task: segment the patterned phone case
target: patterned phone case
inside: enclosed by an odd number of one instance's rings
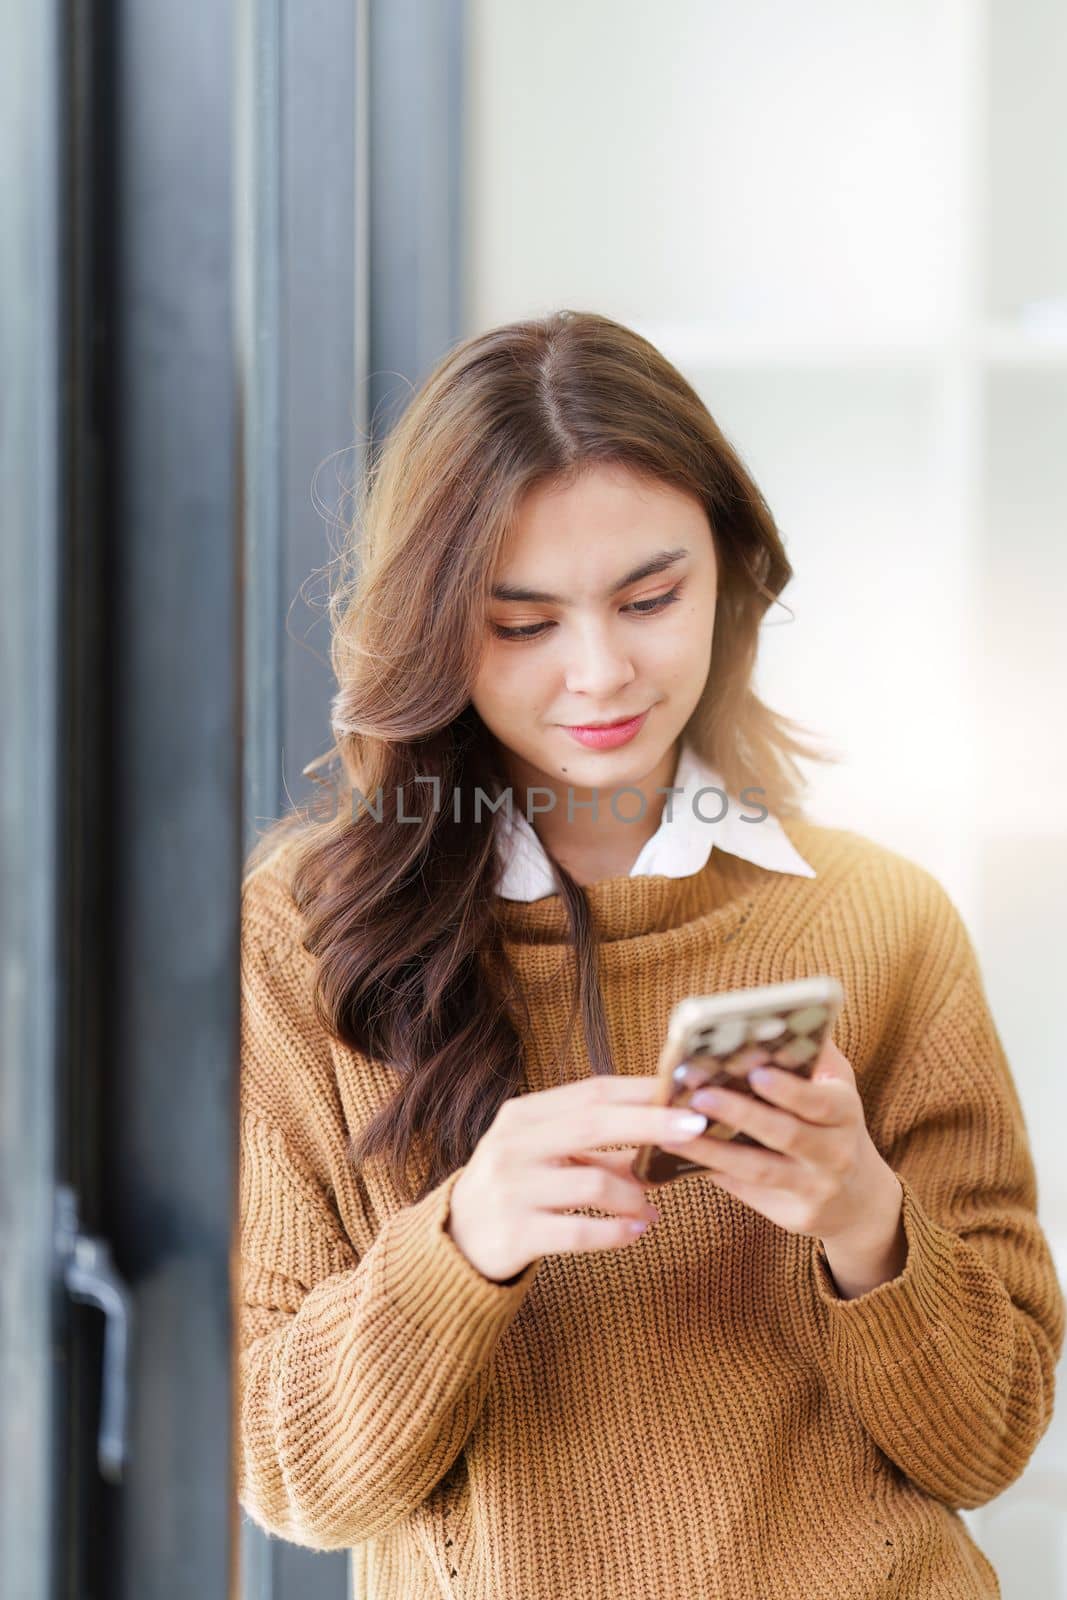
[[[844,1000],[842,985],[835,977],[820,975],[785,983],[735,990],[720,995],[691,997],[678,1003],[672,1010],[658,1068],[664,1091],[660,1104],[687,1105],[697,1088],[723,1085],[739,1093],[753,1094],[740,1053],[756,1044],[771,1052],[773,1064],[809,1075]],[[705,1171],[701,1164],[652,1144],[638,1149],[631,1171],[645,1184],[663,1184],[692,1171]],[[703,1137],[730,1139],[749,1145],[757,1142],[721,1123],[710,1121]]]

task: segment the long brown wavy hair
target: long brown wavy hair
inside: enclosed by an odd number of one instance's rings
[[[290,888],[305,921],[304,948],[316,958],[315,1012],[330,1035],[396,1071],[396,1092],[352,1141],[357,1165],[382,1156],[401,1195],[418,1199],[469,1157],[504,1100],[522,1090],[522,1044],[508,1004],[522,999],[503,945],[495,896],[498,818],[472,826],[470,796],[500,794],[504,781],[492,738],[471,704],[494,572],[524,495],[545,481],[568,482],[593,463],[620,464],[699,498],[711,526],[719,576],[712,653],[706,689],[684,733],[736,797],[747,783],[759,786],[770,812],[801,817],[799,756],[834,760],[799,736],[805,729],[764,706],[751,688],[761,619],[793,574],[774,521],[754,481],[692,387],[650,342],[604,315],[564,311],[491,329],[456,344],[426,378],[365,473],[330,601],[334,745],[305,774],[333,765],[334,775],[315,779],[328,793],[271,825],[248,857],[247,874],[294,832],[299,837]],[[613,1071],[597,971],[597,933],[583,888],[550,856],[573,940],[576,975],[570,1028],[580,1011],[593,1071]],[[422,1145],[421,1180],[411,1181],[410,1157]],[[450,797],[463,796],[459,823]]]

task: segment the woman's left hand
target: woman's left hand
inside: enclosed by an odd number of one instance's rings
[[[900,1274],[908,1252],[902,1220],[901,1183],[871,1141],[851,1064],[830,1037],[826,1038],[810,1078],[774,1066],[758,1065],[747,1075],[758,1099],[724,1089],[702,1089],[690,1096],[690,1106],[756,1140],[763,1149],[703,1135],[668,1147],[708,1168],[718,1185],[785,1230],[819,1237],[840,1295],[848,1300]],[[755,1063],[769,1060],[768,1053],[758,1049],[746,1053]]]

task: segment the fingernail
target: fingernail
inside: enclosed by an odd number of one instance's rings
[[[671,1125],[676,1132],[682,1135],[697,1135],[705,1130],[708,1120],[706,1116],[697,1113],[683,1112],[672,1118]]]
[[[750,1081],[758,1085],[770,1082],[773,1069],[766,1066],[761,1066],[753,1069],[748,1074]]]
[[[712,1111],[721,1110],[723,1103],[718,1092],[713,1089],[705,1089],[697,1091],[691,1098],[690,1105],[703,1111]]]

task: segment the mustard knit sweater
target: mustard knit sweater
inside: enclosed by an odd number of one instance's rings
[[[970,939],[952,900],[925,869],[855,833],[788,818],[782,824],[818,877],[773,873],[717,850],[693,877],[610,878],[586,890],[602,937],[601,978],[617,1071],[653,1073],[669,1008],[681,997],[829,972],[842,980],[846,999],[833,1036],[855,1068],[873,1140],[902,1180],[908,1256],[901,1276],[850,1302],[838,1298],[817,1240],[785,1233],[697,1172],[650,1192],[661,1218],[631,1244],[607,1251],[539,1256],[512,1286],[486,1280],[444,1231],[455,1172],[417,1204],[403,1206],[379,1171],[354,1172],[347,1139],[393,1091],[388,1069],[329,1040],[310,1016],[313,967],[286,884],[286,844],[249,876],[243,893],[237,1499],[253,1520],[278,1537],[321,1550],[350,1549],[358,1600],[795,1600],[997,1596],[997,1579],[956,1512],[992,1498],[1021,1472],[1050,1418],[1064,1304],[1035,1211],[1035,1180],[1020,1109]],[[538,1027],[526,1040],[528,1089],[549,1088],[568,1010],[572,964],[560,898],[502,903],[510,949]],[[578,1028],[565,1077],[591,1071]]]

